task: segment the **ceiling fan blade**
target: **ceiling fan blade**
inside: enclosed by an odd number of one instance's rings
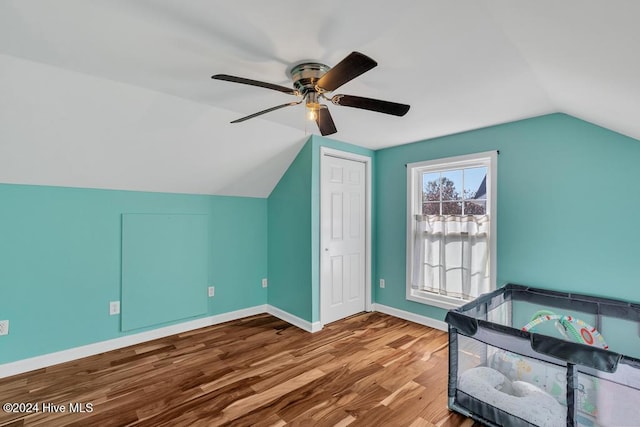
[[[332,97],[331,100],[333,104],[338,105],[352,107],[388,114],[399,116],[404,116],[409,111],[410,107],[409,105],[387,101],[355,96],[338,94]]]
[[[300,102],[293,102],[287,103],[269,108],[252,114],[235,120],[229,123],[237,123],[245,121],[256,117],[288,106],[299,105],[303,101],[298,101]]]
[[[299,95],[298,91],[294,89],[270,83],[255,80],[223,74],[217,74],[212,76],[212,79],[222,80],[231,82],[244,84],[248,85],[261,87],[278,91],[293,95]]]
[[[322,103],[319,109],[318,108],[316,122],[320,131],[322,136],[324,136],[336,133],[337,131],[331,115],[327,106]]]
[[[362,53],[356,52],[352,52],[340,62],[321,77],[317,82],[317,86],[325,91],[332,91],[365,72],[377,66],[377,62]]]

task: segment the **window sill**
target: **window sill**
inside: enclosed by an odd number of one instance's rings
[[[410,289],[407,295],[407,300],[437,307],[448,310],[457,308],[471,301],[469,300],[464,300],[457,298],[434,294],[427,292]]]

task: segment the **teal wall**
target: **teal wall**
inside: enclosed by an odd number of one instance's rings
[[[386,279],[385,290],[373,285],[375,302],[437,319],[444,319],[445,310],[405,300],[406,163],[498,149],[498,284],[510,282],[638,301],[635,242],[640,240],[640,232],[628,218],[640,210],[640,199],[634,186],[640,181],[640,142],[564,114],[554,114],[372,152],[373,151],[321,137],[311,136],[267,199],[172,194],[0,184],[0,320],[10,319],[10,335],[0,338],[0,364],[123,336],[119,316],[108,316],[108,302],[121,299],[121,217],[122,213],[203,214],[208,216],[209,280],[216,288],[216,296],[208,301],[208,316],[268,303],[309,322],[319,321],[319,259],[320,147],[324,146],[373,157],[373,279]],[[262,277],[269,277],[269,288],[263,289],[260,284]]]
[[[311,284],[312,244],[311,239],[312,195],[311,197],[312,181],[313,145],[309,139],[271,193],[268,199],[268,268],[269,272],[268,299],[269,304],[300,318],[311,321],[312,317]]]
[[[203,316],[208,313],[208,300],[202,296],[208,293],[209,279],[209,222],[208,215],[198,214],[135,214],[122,214],[121,253],[121,330],[126,331],[149,327],[177,320]]]
[[[326,147],[374,158],[374,151],[353,145],[314,135],[309,139],[270,195],[268,201],[268,231],[269,235],[268,250],[269,286],[268,303],[309,322],[316,322],[320,320],[320,265],[319,261],[320,231],[319,217],[320,205],[320,148]],[[371,167],[375,172],[375,162]]]
[[[232,311],[266,303],[266,290],[261,287],[261,279],[267,276],[267,203],[264,199],[84,189],[0,184],[0,320],[10,319],[10,334],[0,338],[0,364],[119,337],[127,334],[120,331],[120,316],[109,316],[109,301],[120,300],[121,280],[121,217],[122,213],[204,214],[208,216],[209,282],[216,287],[216,296],[208,301],[208,316]]]
[[[406,163],[498,149],[498,257],[498,285],[510,282],[546,288],[639,301],[636,242],[640,240],[640,229],[633,225],[633,215],[640,210],[640,198],[637,187],[640,182],[640,142],[564,114],[554,114],[376,151],[377,172],[376,227],[377,240],[376,257],[377,279],[385,278],[386,288],[376,290],[376,302],[442,320],[445,314],[444,310],[405,300],[406,266]]]

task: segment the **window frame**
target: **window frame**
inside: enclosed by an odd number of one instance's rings
[[[486,185],[487,193],[486,212],[490,220],[489,264],[490,272],[489,278],[491,290],[496,290],[497,262],[497,163],[498,151],[488,151],[477,153],[410,163],[406,164],[407,170],[406,243],[406,299],[412,301],[445,309],[457,308],[469,302],[468,300],[412,289],[412,276],[413,254],[414,247],[413,240],[416,225],[415,214],[422,214],[422,174],[427,173],[478,167],[488,167]]]

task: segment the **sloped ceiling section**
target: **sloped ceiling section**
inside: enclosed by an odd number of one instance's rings
[[[269,194],[306,139],[296,129],[272,122],[254,122],[242,127],[234,127],[227,123],[235,116],[231,112],[158,92],[62,69],[0,55],[0,92],[2,96],[0,107],[0,182],[94,188],[263,197]]]
[[[629,0],[598,2],[541,0],[534,2],[493,0],[355,1],[325,0],[321,2],[239,0],[231,2],[161,0],[5,0],[0,3],[0,182],[4,182],[264,197],[268,195],[315,125],[305,120],[302,106],[283,109],[240,124],[228,124],[231,120],[294,99],[279,92],[209,79],[212,74],[225,73],[290,86],[287,69],[305,59],[334,65],[354,49],[377,59],[379,66],[340,88],[337,92],[408,103],[412,110],[403,118],[331,105],[338,131],[334,138],[374,149],[420,140],[553,112],[565,112],[640,139],[640,60],[635,51],[640,29],[634,20],[640,14],[640,2]]]

